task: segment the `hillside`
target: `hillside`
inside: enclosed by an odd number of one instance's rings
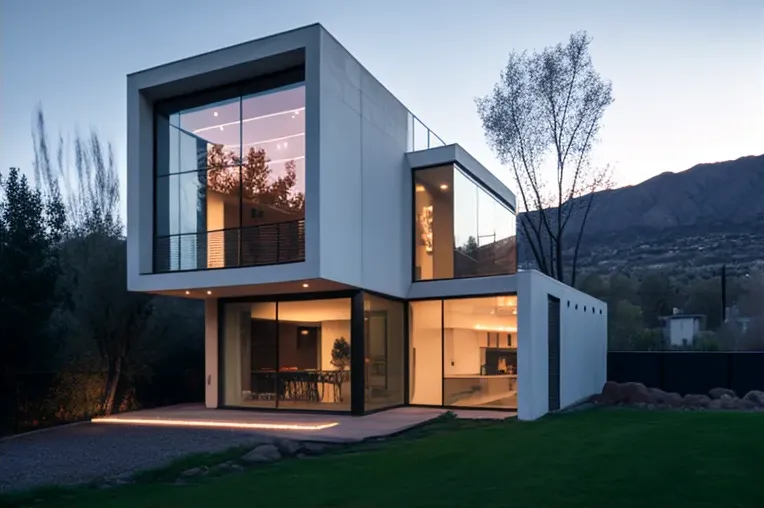
[[[698,165],[678,173],[663,173],[640,184],[597,193],[582,245],[581,266],[599,271],[636,271],[659,268],[693,273],[712,271],[724,263],[734,272],[747,272],[753,264],[764,262],[764,155],[743,157],[736,160]],[[520,239],[520,260],[529,261],[531,254]],[[578,229],[572,219],[570,232]]]

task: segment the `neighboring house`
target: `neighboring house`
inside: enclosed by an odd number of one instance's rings
[[[705,321],[705,316],[700,314],[682,314],[678,313],[661,318],[664,323],[664,335],[670,346],[683,346],[692,345],[696,336],[703,328]]]
[[[516,409],[521,419],[533,419],[599,392],[606,378],[606,304],[531,270],[517,273],[514,194],[458,144],[447,145],[419,121],[319,24],[297,29],[128,75],[128,285],[130,290],[206,300],[206,406],[211,407],[326,410],[357,414],[404,405]]]

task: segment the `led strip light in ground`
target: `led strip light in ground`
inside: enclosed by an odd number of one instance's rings
[[[248,423],[217,421],[160,419],[134,418],[120,418],[104,417],[102,418],[92,418],[91,423],[125,424],[140,425],[198,427],[213,428],[236,429],[267,430],[284,430],[315,431],[327,429],[339,425],[335,422],[320,424],[292,424]]]

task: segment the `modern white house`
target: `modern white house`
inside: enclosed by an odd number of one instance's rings
[[[534,271],[517,271],[515,195],[458,144],[445,144],[370,74],[321,25],[315,24],[128,75],[128,286],[131,291],[204,299],[206,307],[206,407],[349,412],[355,415],[405,405],[516,410],[520,419],[532,420],[600,391],[606,379],[606,304]]]

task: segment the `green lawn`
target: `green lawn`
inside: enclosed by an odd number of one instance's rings
[[[513,421],[484,423],[451,421],[378,445],[306,460],[290,460],[185,486],[145,483],[104,490],[75,489],[64,494],[45,494],[27,505],[66,507],[173,507],[218,506],[227,508],[260,506],[341,507],[553,507],[559,506],[592,507],[764,507],[764,413],[718,413],[644,412],[625,410],[597,410],[546,418],[533,424]]]

